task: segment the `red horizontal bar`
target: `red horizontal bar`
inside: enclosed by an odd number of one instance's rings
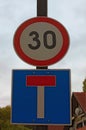
[[[30,75],[31,76],[27,76],[26,79],[26,86],[56,86],[56,76],[51,76],[53,75],[47,76],[43,75],[43,76],[38,75],[34,76]]]

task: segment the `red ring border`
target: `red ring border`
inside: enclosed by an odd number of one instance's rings
[[[15,33],[14,38],[14,48],[19,57],[26,62],[32,65],[37,66],[47,66],[55,63],[63,58],[67,51],[69,47],[69,37],[68,33],[62,24],[55,20],[47,17],[37,17],[30,19],[21,24]],[[38,22],[45,22],[49,23],[53,25],[61,32],[63,39],[63,45],[59,53],[54,57],[48,60],[35,60],[31,58],[24,54],[24,53],[21,48],[20,43],[20,37],[24,29],[28,26],[34,23],[35,23]]]

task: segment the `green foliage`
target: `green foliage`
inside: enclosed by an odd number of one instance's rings
[[[11,110],[10,106],[7,106],[3,108],[0,108],[0,119],[2,120],[6,120],[10,119],[10,110]]]
[[[31,130],[33,129],[28,127],[27,129],[25,126],[21,125],[14,125],[10,123],[10,120],[11,108],[10,106],[7,106],[3,108],[0,108],[0,130]]]
[[[86,92],[86,78],[83,82],[83,92]]]

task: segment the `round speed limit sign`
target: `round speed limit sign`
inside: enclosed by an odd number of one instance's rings
[[[14,36],[14,46],[15,50],[19,57],[25,61],[26,62],[33,65],[38,66],[47,66],[55,63],[61,59],[64,56],[68,49],[69,45],[69,36],[66,30],[62,24],[61,24],[57,21],[50,18],[44,17],[35,17],[37,18],[33,18],[26,21],[22,24],[20,26],[17,30]]]

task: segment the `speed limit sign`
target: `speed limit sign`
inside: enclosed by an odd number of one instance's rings
[[[69,36],[66,30],[62,24],[61,24],[57,21],[53,19],[45,17],[35,17],[37,18],[33,18],[26,21],[22,24],[20,26],[17,30],[14,36],[14,47],[16,52],[21,59],[28,63],[32,65],[39,66],[47,66],[55,63],[61,59],[63,58],[63,57],[66,53],[68,49],[69,45]]]

